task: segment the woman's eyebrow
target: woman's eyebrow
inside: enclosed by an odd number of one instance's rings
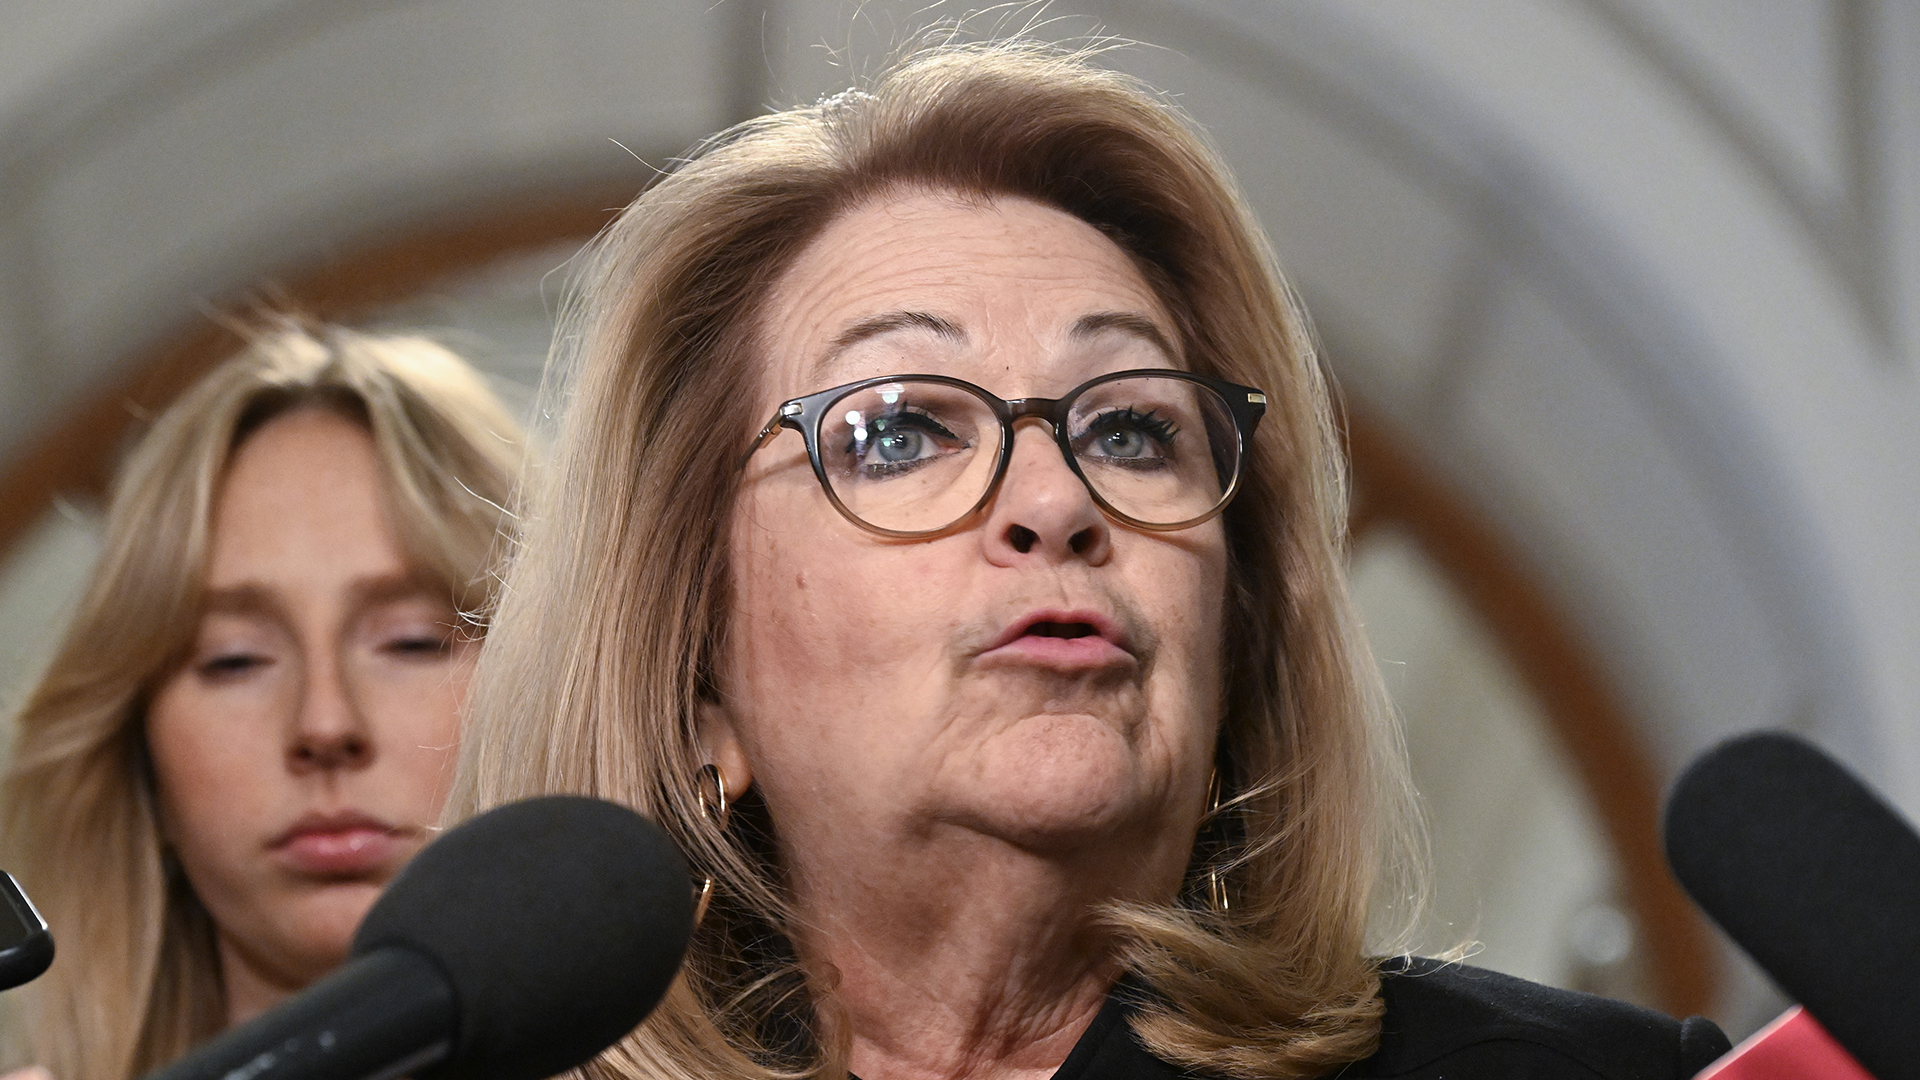
[[[355,605],[365,607],[418,598],[439,599],[451,599],[451,590],[439,590],[419,574],[410,572],[357,578],[349,585]]]
[[[817,380],[836,359],[855,344],[881,335],[904,330],[926,330],[949,342],[964,343],[967,333],[956,324],[940,316],[920,311],[896,310],[873,315],[852,324],[835,337],[828,349],[813,367],[812,376]]]
[[[204,613],[249,616],[283,617],[284,607],[272,589],[263,584],[249,581],[229,586],[209,589],[202,596],[201,606]]]
[[[1142,339],[1162,352],[1169,362],[1177,361],[1179,352],[1156,322],[1143,313],[1128,311],[1101,311],[1084,316],[1077,320],[1069,332],[1069,340],[1080,341],[1108,331],[1115,331]]]

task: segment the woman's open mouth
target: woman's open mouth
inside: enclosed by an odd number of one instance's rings
[[[1032,613],[1015,622],[978,659],[991,663],[1001,662],[1030,665],[1069,671],[1091,670],[1133,663],[1135,658],[1126,646],[1125,637],[1114,621],[1099,613],[1087,611],[1043,611]]]

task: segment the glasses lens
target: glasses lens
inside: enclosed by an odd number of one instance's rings
[[[969,391],[940,383],[900,380],[854,391],[830,404],[821,419],[817,442],[822,464],[834,496],[855,516],[873,526],[899,532],[923,532],[944,528],[963,518],[984,495],[997,466],[1000,447],[998,418],[987,404]]]
[[[1148,525],[1176,525],[1204,516],[1216,509],[1230,489],[1240,463],[1237,428],[1225,399],[1209,387],[1185,379],[1151,376],[1135,376],[1096,384],[1073,401],[1068,436],[1080,469],[1094,491],[1117,512]]]

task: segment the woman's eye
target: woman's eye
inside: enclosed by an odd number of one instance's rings
[[[1150,412],[1141,412],[1131,408],[1107,412],[1095,418],[1076,441],[1080,455],[1119,462],[1155,465],[1172,456],[1173,445],[1178,430],[1175,424]]]
[[[265,667],[272,661],[263,654],[236,652],[218,654],[202,661],[197,668],[202,676],[215,679],[233,678]]]
[[[1098,441],[1100,449],[1106,456],[1124,458],[1138,457],[1147,451],[1146,438],[1139,432],[1128,428],[1114,427],[1103,433]]]
[[[431,658],[444,655],[451,650],[451,638],[444,634],[417,634],[398,637],[387,642],[382,648],[388,653],[405,657]]]
[[[874,454],[884,462],[891,463],[916,459],[922,456],[922,450],[925,440],[920,432],[909,429],[897,429],[880,434],[874,441]]]
[[[904,412],[879,417],[853,427],[845,452],[863,476],[882,478],[903,473],[940,456],[965,448],[966,442],[931,414]]]

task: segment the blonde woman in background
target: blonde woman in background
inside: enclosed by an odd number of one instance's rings
[[[46,1067],[63,1080],[116,1080],[139,1075],[294,992],[344,959],[353,930],[383,885],[428,838],[445,796],[479,629],[464,616],[489,606],[497,528],[524,449],[519,426],[465,362],[427,340],[304,328],[288,320],[273,324],[166,410],[134,452],[113,486],[101,559],[63,645],[22,709],[0,812],[5,862],[48,918],[59,944],[52,970],[25,989],[10,1056]]]
[[[1328,392],[1305,326],[1223,164],[1176,110],[1134,80],[1036,44],[920,50],[862,91],[761,118],[712,140],[640,198],[602,240],[570,346],[578,349],[551,477],[538,488],[478,677],[451,816],[545,791],[590,792],[643,807],[675,834],[711,893],[681,981],[640,1029],[583,1070],[586,1077],[1147,1080],[1200,1077],[1687,1077],[1727,1047],[1717,1028],[1432,961],[1379,955],[1368,914],[1410,886],[1378,871],[1408,836],[1409,783],[1382,689],[1344,585],[1345,472]]]

